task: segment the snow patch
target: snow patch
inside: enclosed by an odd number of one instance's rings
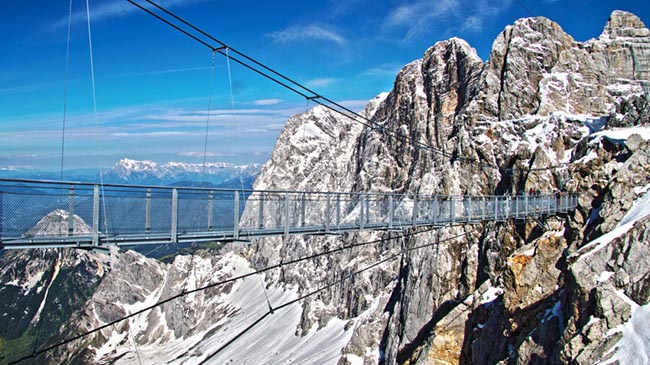
[[[642,198],[637,199],[627,213],[615,228],[611,231],[590,242],[579,250],[578,252],[581,256],[579,260],[589,256],[605,247],[614,240],[628,232],[634,225],[638,221],[650,215],[650,192],[646,192]]]
[[[605,282],[609,280],[614,274],[614,272],[608,271],[604,271],[597,277],[596,281],[600,284]]]
[[[498,296],[502,295],[504,293],[504,289],[503,288],[495,287],[489,287],[485,293],[481,296],[481,304],[485,304],[493,301],[498,298]]]
[[[647,324],[650,323],[650,303],[633,309],[631,318],[622,326],[622,337],[614,347],[616,350],[616,354],[606,362],[601,364],[609,364],[617,361],[622,365],[641,365],[650,364],[650,326]]]
[[[634,134],[638,134],[645,140],[650,140],[650,127],[646,126],[636,126],[638,127],[619,128],[604,130],[598,132],[593,134],[594,139],[589,143],[592,144],[597,143],[602,138],[606,138],[613,143],[617,144],[621,144],[625,142],[630,136]]]

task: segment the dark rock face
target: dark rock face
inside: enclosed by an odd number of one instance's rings
[[[99,258],[85,252],[77,252],[70,250],[30,250],[18,252],[7,252],[0,259],[0,298],[0,305],[3,324],[0,329],[0,360],[5,363],[30,355],[35,351],[61,339],[59,331],[68,322],[70,318],[80,311],[96,289],[104,275],[105,263]],[[42,356],[31,359],[35,363],[42,363],[46,360]]]

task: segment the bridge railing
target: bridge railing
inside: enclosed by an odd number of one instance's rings
[[[73,245],[156,243],[207,240],[233,240],[272,235],[310,233],[335,233],[349,230],[372,229],[398,229],[409,226],[440,225],[489,220],[523,219],[529,216],[565,212],[573,209],[578,202],[575,196],[536,195],[502,196],[451,196],[404,194],[285,191],[263,191],[178,187],[142,186],[110,184],[100,185],[87,183],[0,179],[0,244],[52,242]]]

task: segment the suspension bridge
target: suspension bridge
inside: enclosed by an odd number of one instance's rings
[[[248,241],[254,238],[295,235],[329,235],[362,230],[399,230],[409,227],[441,227],[447,225],[518,219],[565,213],[577,207],[577,197],[573,195],[461,196],[445,195],[395,194],[364,192],[269,191],[150,186],[11,179],[0,179],[0,248],[15,249],[67,247],[71,248],[100,249],[112,245],[118,246],[213,241]],[[409,148],[489,169],[500,169],[496,166],[454,155],[402,134],[325,97],[219,40],[151,0],[142,4],[128,0],[128,2],[210,50],[212,59],[211,74],[212,79],[216,54],[224,55],[227,61],[231,98],[234,114],[234,100],[230,70],[231,61],[306,99],[376,131]],[[90,19],[88,15],[88,34],[94,111],[97,122]],[[210,87],[203,160],[205,167],[212,95]],[[61,181],[63,177],[66,101],[64,99],[61,157]]]
[[[76,248],[93,249],[141,244],[155,244],[215,241],[248,241],[254,238],[295,235],[334,235],[352,231],[369,230],[400,230],[411,227],[442,227],[448,225],[524,219],[566,213],[577,206],[577,195],[533,195],[475,196],[296,191],[274,191],[98,184],[87,183],[7,179],[0,179],[0,247],[7,249],[50,248]]]

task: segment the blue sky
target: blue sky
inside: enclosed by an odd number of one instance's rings
[[[122,0],[90,0],[91,19],[98,116],[96,122],[93,116],[85,1],[73,0],[64,167],[68,168],[109,166],[122,157],[166,162],[170,161],[201,162],[211,80],[213,88],[207,161],[265,162],[286,119],[311,107],[305,100],[231,62],[232,104],[226,57],[217,56],[211,79],[211,51]],[[505,26],[531,13],[551,18],[579,42],[599,36],[612,9],[634,11],[647,25],[650,20],[650,5],[644,0],[543,0],[443,0],[381,1],[359,0],[281,1],[212,0],[162,0],[158,2],[233,47],[352,109],[360,110],[366,101],[383,91],[390,91],[396,72],[406,63],[421,57],[428,47],[451,36],[461,37],[475,47],[483,60],[487,60],[493,40]],[[17,167],[57,170],[60,164],[63,111],[68,0],[4,1],[0,15],[0,45],[0,168]]]

